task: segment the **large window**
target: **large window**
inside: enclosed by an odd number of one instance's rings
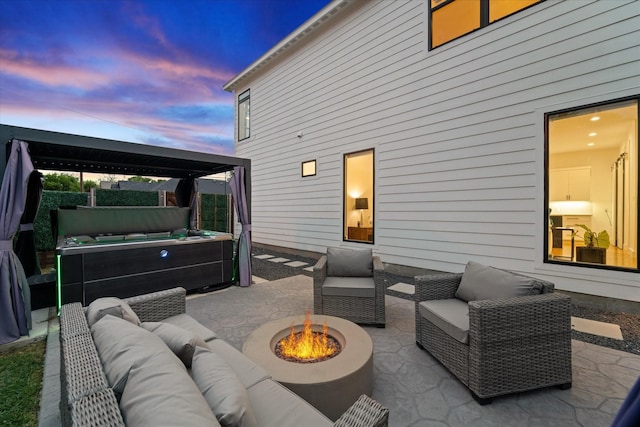
[[[544,0],[430,0],[430,48],[432,49],[461,36],[488,25],[496,21]]]
[[[548,216],[547,221],[546,246],[547,262],[569,263],[587,266],[637,270],[638,230],[638,97],[604,104],[592,105],[570,110],[546,114],[546,128],[547,184],[546,199]]]
[[[238,139],[239,141],[250,137],[250,90],[247,90],[238,96]]]
[[[347,154],[344,158],[344,240],[373,243],[374,239],[374,149]]]

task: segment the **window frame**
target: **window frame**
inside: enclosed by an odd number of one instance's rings
[[[250,89],[247,89],[238,95],[237,119],[237,123],[238,141],[242,141],[250,138],[251,134],[250,115]],[[245,128],[246,135],[243,137],[241,137],[241,122],[242,124],[241,109],[246,102],[249,114],[249,118],[248,123]]]
[[[549,221],[550,190],[549,186],[550,168],[550,148],[549,127],[550,117],[573,112],[631,101],[636,101],[636,127],[636,150],[640,150],[640,94],[630,96],[592,103],[546,112],[544,114],[544,208],[543,212],[544,216],[543,225],[543,264],[569,266],[577,268],[588,268],[602,270],[607,270],[620,271],[629,273],[640,273],[640,260],[636,259],[636,264],[635,268],[614,265],[610,265],[559,259],[554,259],[549,257],[549,251],[552,243],[549,239],[548,227]],[[640,241],[640,213],[636,206],[636,247]],[[640,171],[640,155],[637,155],[635,166],[637,175]],[[637,185],[636,192],[636,200],[640,200],[640,185]]]
[[[342,214],[342,231],[343,241],[348,242],[374,245],[375,241],[376,228],[375,223],[375,199],[376,195],[375,188],[375,148],[372,147],[342,154],[343,156],[343,184],[342,199],[343,203]],[[371,198],[368,210],[372,211],[370,216],[374,219],[371,224],[372,233],[371,234],[372,239],[368,240],[348,239],[348,229],[349,227],[347,219],[347,195],[349,195],[347,188],[347,177],[348,175],[347,160],[350,156],[371,153]]]
[[[547,0],[540,0],[493,21],[490,21],[490,12],[489,14],[491,0],[478,0],[480,4],[480,25],[476,28],[468,32],[462,34],[433,47],[433,13],[452,4],[456,1],[463,1],[461,0],[443,0],[440,4],[433,6],[432,4],[432,0],[427,0],[427,12],[429,21],[428,28],[428,50],[430,51],[441,47],[453,41],[478,31],[513,15],[537,5]]]
[[[310,160],[301,162],[301,176],[302,178],[313,177],[317,175],[317,163],[316,159],[312,159],[314,160]],[[313,164],[313,173],[307,174],[306,175],[304,171],[305,169],[305,165],[310,165],[308,164]]]

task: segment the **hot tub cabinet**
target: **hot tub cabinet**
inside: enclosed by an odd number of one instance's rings
[[[188,222],[188,208],[81,208],[83,209],[58,210],[57,217],[59,237],[57,250],[58,296],[60,304],[79,302],[86,306],[99,297],[112,296],[124,298],[180,286],[188,290],[231,284],[233,271],[233,237],[227,233],[196,231],[183,228]]]

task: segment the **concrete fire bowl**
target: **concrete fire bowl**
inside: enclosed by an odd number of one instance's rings
[[[373,386],[373,345],[370,337],[365,330],[354,323],[347,320],[331,316],[311,315],[312,330],[320,332],[325,321],[328,327],[328,334],[338,341],[342,349],[338,355],[324,361],[309,363],[300,363],[283,360],[276,355],[274,351],[277,342],[288,335],[292,324],[298,332],[302,329],[305,315],[287,317],[266,323],[252,332],[245,342],[242,350],[245,355],[268,371],[272,377],[314,406],[329,418],[334,421],[354,403],[361,394],[371,395]]]

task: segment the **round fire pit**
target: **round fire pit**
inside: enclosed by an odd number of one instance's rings
[[[329,359],[311,363],[301,363],[280,359],[274,351],[278,341],[289,335],[292,324],[297,331],[302,329],[305,315],[287,317],[266,323],[251,333],[243,347],[243,353],[270,373],[272,378],[288,388],[314,406],[329,418],[334,421],[354,403],[361,394],[371,395],[373,384],[373,345],[370,337],[365,330],[350,321],[332,316],[316,315],[311,316],[313,330],[321,331],[324,323],[328,325],[328,334],[339,342],[341,349],[339,354]]]

